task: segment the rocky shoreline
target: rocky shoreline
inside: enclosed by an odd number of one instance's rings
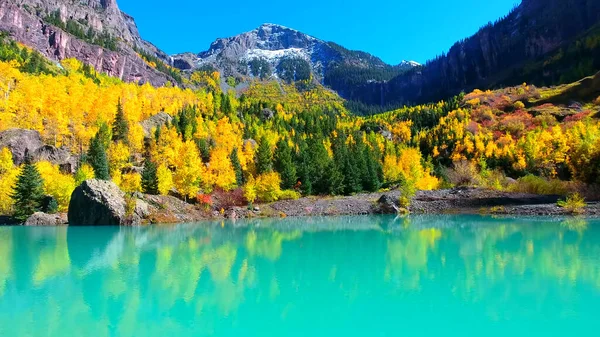
[[[205,208],[181,200],[171,196],[159,196],[137,193],[128,197],[112,183],[93,180],[84,182],[74,193],[68,214],[51,215],[40,213],[35,214],[23,224],[36,226],[47,225],[132,225],[154,224],[189,223],[207,220],[261,218],[324,216],[345,216],[379,214],[396,214],[400,208],[398,204],[400,192],[396,190],[391,191],[339,197],[306,197],[295,200],[285,200],[267,204],[259,204],[252,208],[236,206],[224,208],[211,207]],[[413,199],[409,210],[411,214],[476,214],[526,216],[568,216],[572,214],[557,205],[560,196],[554,196],[504,192],[475,188],[457,188],[444,190],[418,192]],[[600,216],[600,203],[588,203],[580,215],[591,217]],[[0,217],[0,224],[15,224],[6,217]]]

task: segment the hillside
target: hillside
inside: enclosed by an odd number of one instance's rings
[[[114,77],[133,82],[147,82],[157,86],[163,85],[169,81],[176,82],[171,73],[157,69],[156,65],[151,65],[147,56],[145,60],[140,53],[150,56],[157,62],[161,59],[166,60],[167,55],[154,46],[141,38],[132,17],[120,11],[115,0],[102,1],[98,0],[83,1],[65,0],[7,0],[0,3],[0,31],[6,32],[14,39],[40,52],[46,57],[56,61],[71,58],[76,58],[102,72]]]
[[[363,92],[366,96],[354,97],[361,102],[381,105],[394,104],[421,103],[435,101],[477,88],[485,89],[517,84],[525,81],[538,85],[551,85],[571,82],[583,77],[591,75],[600,69],[599,56],[600,49],[598,29],[600,20],[600,2],[593,0],[523,0],[521,4],[505,17],[484,27],[475,35],[457,43],[445,54],[429,62],[422,67],[398,76],[386,83],[373,85]]]

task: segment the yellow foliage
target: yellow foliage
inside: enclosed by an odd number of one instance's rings
[[[256,200],[257,196],[256,186],[256,182],[253,176],[251,174],[248,178],[246,183],[243,188],[243,191],[245,199],[251,204]]]
[[[89,165],[89,164],[85,163],[79,167],[77,172],[75,176],[76,184],[77,186],[81,184],[82,182],[87,180],[94,179],[95,175],[94,169]]]
[[[11,151],[7,148],[5,147],[0,150],[0,175],[12,169],[14,165]]]
[[[14,167],[0,174],[0,214],[11,214],[14,202],[11,196],[13,193],[13,188],[17,181],[20,172],[19,168]]]
[[[229,152],[224,148],[217,148],[212,152],[209,164],[210,172],[210,181],[205,183],[209,184],[213,184],[227,191],[235,187],[236,183],[236,179],[235,172],[232,165],[231,161],[229,157]]]
[[[157,170],[158,186],[159,193],[162,195],[167,195],[172,188],[174,187],[173,178],[172,172],[164,165],[160,165]]]
[[[140,192],[142,191],[141,180],[141,175],[138,173],[132,172],[134,173],[130,173],[122,174],[121,176],[120,183],[118,186],[125,192]]]
[[[44,181],[43,185],[45,194],[49,195],[56,199],[59,207],[59,211],[66,211],[69,204],[71,195],[76,186],[74,177],[71,175],[61,173],[58,166],[46,161],[42,161],[35,164]]]
[[[256,192],[258,199],[264,202],[272,202],[278,200],[281,194],[280,183],[281,185],[281,180],[279,174],[275,172],[270,172],[258,176],[256,179]]]
[[[130,152],[129,147],[122,142],[115,143],[111,143],[109,146],[108,151],[109,165],[111,170],[121,170],[129,162],[130,156]]]
[[[194,198],[200,189],[201,179],[204,173],[204,165],[201,160],[197,147],[192,141],[183,142],[178,155],[176,169],[174,176],[174,184],[181,195]]]

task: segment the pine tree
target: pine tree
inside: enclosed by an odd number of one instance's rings
[[[372,152],[369,147],[365,147],[363,151],[363,155],[365,163],[365,170],[363,173],[362,183],[363,187],[366,191],[373,192],[377,191],[381,187],[381,183],[379,171],[382,169],[378,161],[374,156]]]
[[[259,144],[256,154],[256,166],[258,175],[271,172],[273,170],[272,155],[271,149],[269,144],[266,138],[262,137]]]
[[[277,148],[274,157],[275,157],[274,164],[275,170],[280,174],[281,178],[281,189],[291,189],[296,185],[297,181],[297,171],[293,161],[292,150],[288,143],[288,141],[282,138],[277,144]]]
[[[99,137],[99,133],[92,139],[87,155],[87,160],[90,165],[94,170],[96,179],[105,180],[110,180],[107,156],[106,151]]]
[[[141,185],[142,183],[142,189],[144,193],[154,195],[159,195],[158,186],[157,167],[155,163],[146,157],[143,170],[141,176],[142,180]]]
[[[42,210],[42,204],[44,197],[43,180],[35,165],[31,163],[31,158],[27,156],[24,166],[15,186],[13,190],[12,199],[14,200],[15,214],[15,218],[20,221],[25,221],[28,217],[34,213]]]
[[[112,135],[112,140],[116,142],[121,141],[127,144],[128,140],[129,126],[127,121],[125,118],[123,109],[120,98],[117,105],[117,113],[113,124]]]
[[[234,170],[235,171],[236,181],[237,186],[240,187],[242,186],[244,182],[242,168],[241,164],[239,160],[238,151],[237,146],[236,149],[235,147],[230,155],[230,160]]]

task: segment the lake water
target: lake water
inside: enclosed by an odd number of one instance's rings
[[[557,336],[596,335],[600,329],[600,220],[498,219],[474,216],[432,216],[428,217],[354,217],[265,220],[231,223],[211,223],[139,228],[44,228],[0,227],[0,336],[374,336]]]

